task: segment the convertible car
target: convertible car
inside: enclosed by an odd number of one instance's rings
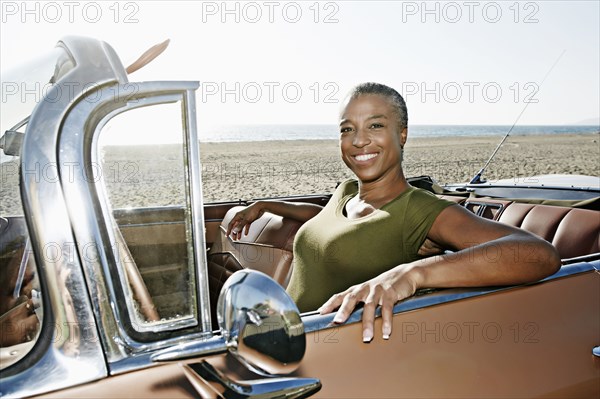
[[[226,397],[344,397],[431,398],[600,397],[600,190],[598,177],[570,176],[538,176],[535,184],[520,182],[470,183],[440,186],[427,177],[414,177],[409,182],[463,206],[480,216],[524,228],[555,244],[564,262],[559,272],[537,283],[518,286],[459,289],[426,289],[395,305],[391,340],[376,337],[369,345],[361,341],[360,307],[343,326],[332,323],[333,314],[300,313],[285,291],[293,263],[291,245],[300,223],[267,213],[253,224],[248,235],[235,242],[225,235],[228,222],[243,201],[203,203],[195,96],[199,82],[177,81],[130,82],[127,74],[159,54],[161,47],[151,49],[138,63],[126,69],[109,44],[88,38],[68,37],[20,74],[21,79],[3,84],[2,139],[2,212],[0,220],[0,397]],[[139,195],[143,187],[132,159],[138,150],[149,160],[145,168],[157,184],[167,185],[173,194],[169,201],[147,204]],[[323,194],[282,199],[325,204],[330,196]],[[39,87],[39,97],[18,95],[22,88]],[[532,253],[514,253],[525,268]]]

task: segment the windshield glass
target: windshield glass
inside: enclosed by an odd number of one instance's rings
[[[156,332],[173,328],[197,325],[198,312],[195,292],[196,280],[190,222],[189,194],[186,188],[186,149],[183,138],[185,128],[182,124],[184,104],[179,101],[133,108],[142,102],[138,99],[131,103],[132,108],[113,117],[102,127],[97,146],[101,182],[114,218],[113,232],[115,257],[122,270],[121,278],[127,310],[132,321],[132,328],[138,332]]]
[[[21,65],[1,72],[2,88],[2,100],[0,104],[0,109],[2,116],[0,122],[0,126],[2,134],[6,131],[31,114],[34,108],[53,85],[55,71],[58,60],[66,56],[66,51],[58,46],[49,51],[41,54],[36,58]]]
[[[30,116],[37,104],[41,102],[53,86],[57,76],[64,73],[73,65],[66,51],[59,46],[49,51],[41,54],[32,60],[20,66],[2,72],[1,77],[2,91],[0,105],[0,113],[2,117],[0,121],[0,137],[4,137],[3,150],[0,150],[0,170],[2,183],[0,189],[0,216],[23,215],[18,186],[18,164],[17,157],[9,154],[18,154],[18,148],[9,151],[9,143],[14,140],[14,135],[5,133],[18,126]],[[24,134],[26,130],[26,123],[15,130]],[[44,101],[53,101],[50,97]]]

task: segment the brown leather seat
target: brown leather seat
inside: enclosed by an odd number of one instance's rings
[[[571,258],[600,252],[600,212],[591,210],[545,205],[513,203],[506,207],[500,216],[498,221],[521,228],[537,235],[552,243],[557,249],[562,259]]]
[[[226,235],[228,225],[234,215],[244,207],[234,207],[227,212],[219,228],[218,237],[211,247],[208,256],[208,269],[211,309],[216,309],[217,302],[220,291],[227,278],[236,271],[246,268],[258,270],[267,274],[284,287],[288,284],[291,275],[293,254],[292,256],[294,236],[302,224],[297,221],[285,218],[266,212],[258,219],[251,224],[248,235],[243,234],[240,240],[234,241]],[[217,328],[218,324],[215,311],[211,312],[213,328]]]
[[[233,216],[244,207],[234,207],[227,212],[221,224],[218,238],[211,248],[209,254],[209,258],[215,261],[216,254],[231,254],[242,268],[248,268],[260,271],[270,276],[282,286],[287,286],[291,274],[293,243],[295,234],[302,224],[294,220],[285,218],[266,212],[258,219],[251,224],[248,235],[242,235],[241,240],[235,241],[226,236],[227,227]]]

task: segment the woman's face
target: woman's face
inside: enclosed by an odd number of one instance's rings
[[[372,182],[390,177],[394,178],[401,175],[402,148],[406,140],[407,129],[400,130],[399,119],[394,107],[386,97],[374,94],[364,94],[350,100],[343,109],[340,118],[340,146],[342,158],[345,163],[354,173],[361,182]]]

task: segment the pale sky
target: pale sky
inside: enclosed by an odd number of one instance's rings
[[[111,44],[126,66],[154,44],[171,38],[170,47],[154,62],[129,77],[131,81],[156,80],[196,80],[202,83],[197,95],[199,124],[282,124],[337,123],[339,103],[350,86],[363,81],[375,81],[391,85],[404,94],[408,104],[410,124],[489,124],[512,125],[531,95],[537,102],[529,105],[519,124],[570,124],[598,118],[600,106],[600,1],[459,1],[455,2],[421,1],[265,1],[247,2],[149,1],[95,2],[73,1],[40,2],[2,1],[0,60],[2,72],[14,68],[24,61],[51,48],[64,35],[92,36]],[[563,55],[540,88],[540,82],[563,51]]]

